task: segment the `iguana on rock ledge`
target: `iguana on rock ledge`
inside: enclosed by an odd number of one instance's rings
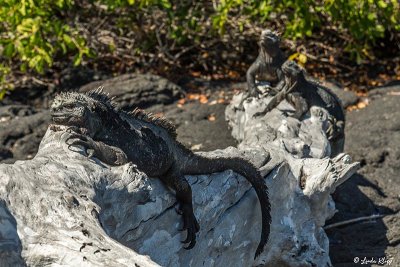
[[[269,30],[264,30],[261,34],[259,44],[259,55],[247,71],[246,76],[247,84],[248,88],[248,92],[250,96],[258,96],[259,92],[257,88],[256,77],[258,81],[267,81],[271,83],[278,83],[283,79],[283,75],[280,69],[285,60],[285,57],[279,46],[280,42],[280,39],[277,33]]]
[[[199,225],[193,212],[191,187],[183,175],[207,174],[231,169],[245,177],[253,186],[260,201],[262,217],[262,226],[261,239],[255,254],[255,258],[261,253],[268,240],[271,222],[269,201],[267,187],[259,171],[248,161],[240,157],[212,156],[199,155],[186,148],[176,140],[176,132],[172,124],[166,120],[137,109],[130,113],[117,110],[110,99],[100,89],[86,94],[76,93],[64,93],[57,95],[51,107],[52,119],[56,126],[61,125],[73,130],[70,137],[66,141],[69,146],[77,145],[85,147],[89,157],[93,156],[110,165],[120,165],[131,162],[150,177],[157,177],[166,185],[174,190],[183,216],[183,229],[187,229],[187,239],[182,243],[190,243],[186,249],[194,248],[196,240],[196,234],[199,230]]]
[[[326,109],[330,115],[329,118],[329,126],[326,132],[327,137],[331,144],[331,156],[335,156],[342,152],[344,147],[344,137],[345,117],[344,110],[340,101],[337,96],[328,89],[317,83],[306,79],[302,68],[300,68],[293,60],[287,60],[282,66],[282,71],[284,75],[284,82],[281,86],[279,93],[272,98],[264,110],[253,115],[256,116],[262,116],[277,106],[285,99],[294,106],[295,110],[293,117],[299,119],[308,111],[311,106],[317,106]]]

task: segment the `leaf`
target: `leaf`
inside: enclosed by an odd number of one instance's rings
[[[209,122],[210,121],[212,122],[216,120],[216,116],[214,114],[210,114],[207,118]]]
[[[298,62],[303,65],[305,65],[305,64],[307,61],[307,56],[304,54],[300,53],[298,56]]]
[[[382,0],[379,0],[377,4],[378,4],[379,7],[383,9],[387,8],[387,6],[388,6],[386,2]]]
[[[163,8],[170,9],[172,6],[170,2],[168,1],[170,0],[161,0],[161,5]]]
[[[65,54],[67,53],[67,48],[65,44],[66,43],[60,43],[60,46],[64,55]]]
[[[288,60],[293,60],[297,58],[299,54],[298,52],[297,52],[293,54],[288,57]]]
[[[72,38],[68,35],[67,34],[63,34],[63,39],[65,43],[69,46],[72,44],[73,44]]]
[[[49,53],[45,50],[41,48],[39,48],[37,47],[36,49],[41,56],[42,56],[42,60],[44,60],[50,67],[52,64],[52,59]],[[51,51],[51,49],[48,50]]]
[[[369,13],[367,17],[368,19],[368,20],[372,21],[376,20],[376,14],[374,13]]]
[[[35,69],[37,72],[42,73],[43,73],[43,65],[42,60],[43,62],[43,57],[40,55],[36,55],[28,61],[28,65],[31,69]]]
[[[25,18],[27,19],[22,20],[21,24],[19,24],[16,28],[16,29],[18,33],[22,33],[31,32],[32,31],[32,27],[34,22],[33,19],[29,18]]]
[[[14,55],[15,49],[14,44],[12,43],[10,43],[5,46],[3,51],[3,55],[9,58],[10,58]]]
[[[26,16],[26,6],[25,2],[26,4],[25,0],[21,0],[20,7],[18,10],[23,16]]]
[[[204,95],[200,95],[199,101],[201,104],[205,104],[208,103],[208,98]]]
[[[381,24],[377,24],[375,28],[377,32],[382,33],[386,30],[385,29]]]

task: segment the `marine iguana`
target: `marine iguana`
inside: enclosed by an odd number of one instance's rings
[[[51,115],[56,127],[67,126],[71,134],[65,142],[70,146],[83,146],[86,150],[89,158],[93,156],[110,165],[120,165],[131,162],[150,177],[157,177],[167,186],[175,191],[183,220],[183,230],[187,230],[187,237],[182,243],[190,243],[185,249],[192,249],[196,242],[196,234],[199,230],[199,225],[193,212],[191,187],[183,175],[191,175],[213,173],[231,169],[245,177],[251,184],[255,190],[260,202],[262,217],[262,225],[261,238],[255,254],[255,258],[261,253],[268,240],[271,220],[270,213],[270,206],[267,187],[263,178],[254,165],[241,157],[213,156],[200,155],[189,150],[176,140],[176,132],[174,126],[164,118],[159,118],[142,110],[136,109],[132,112],[128,113],[115,108],[110,98],[99,89],[85,94],[72,92],[57,95],[51,106]]]
[[[327,137],[331,144],[331,155],[334,156],[342,152],[344,147],[344,138],[345,116],[343,106],[337,96],[327,88],[324,87],[316,82],[306,79],[302,68],[297,65],[294,61],[288,60],[283,64],[281,68],[284,75],[284,82],[278,94],[273,97],[263,111],[255,113],[254,116],[262,116],[276,107],[279,103],[285,99],[294,106],[295,110],[293,117],[299,119],[308,111],[311,106],[317,106],[326,109],[330,115],[329,118],[329,125],[326,131]]]
[[[283,79],[283,75],[280,69],[285,60],[285,57],[279,46],[280,42],[280,38],[277,33],[270,30],[264,30],[261,34],[259,44],[259,53],[256,59],[247,71],[246,76],[248,91],[249,96],[258,96],[259,91],[258,91],[256,83],[256,78],[260,81],[267,81],[274,84],[279,83]]]

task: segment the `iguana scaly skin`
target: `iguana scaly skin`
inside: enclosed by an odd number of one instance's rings
[[[336,95],[328,89],[317,83],[306,79],[302,68],[299,67],[294,61],[288,60],[281,67],[284,77],[284,82],[278,94],[273,97],[263,111],[255,114],[254,116],[262,116],[276,107],[279,103],[285,99],[294,106],[295,110],[293,117],[299,119],[308,111],[311,106],[317,106],[326,109],[330,115],[329,118],[329,126],[326,132],[327,137],[331,144],[331,155],[335,156],[343,151],[344,145],[344,138],[345,116],[343,107],[340,101]]]
[[[171,123],[164,119],[156,117],[137,109],[130,113],[117,110],[113,105],[111,100],[99,89],[86,94],[74,93],[62,93],[55,98],[51,108],[53,121],[56,125],[62,125],[74,130],[66,141],[69,146],[79,145],[85,147],[89,157],[93,156],[110,165],[120,165],[131,162],[150,177],[157,177],[166,185],[174,190],[183,216],[183,229],[187,229],[187,237],[184,243],[190,243],[186,249],[194,248],[196,240],[196,234],[199,230],[199,225],[193,212],[191,187],[183,175],[207,174],[231,169],[245,177],[253,186],[260,201],[262,216],[262,228],[261,239],[256,251],[255,258],[261,253],[269,237],[271,217],[267,187],[259,171],[248,161],[240,157],[210,156],[200,155],[192,152],[177,141],[175,129]]]
[[[279,83],[283,78],[282,73],[280,69],[285,60],[285,57],[279,46],[280,44],[280,39],[277,33],[269,30],[264,30],[261,34],[259,44],[259,52],[258,56],[252,65],[251,65],[246,74],[246,78],[248,87],[248,92],[250,96],[258,96],[259,92],[258,91],[256,83],[256,78],[260,81],[267,81],[273,84]]]

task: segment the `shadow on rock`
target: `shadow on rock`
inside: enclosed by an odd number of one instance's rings
[[[387,233],[388,229],[382,217],[377,219],[367,220],[332,228],[327,230],[327,234],[330,240],[330,256],[334,266],[353,266],[358,259],[357,265],[363,262],[363,266],[372,266],[371,264],[367,264],[365,260],[375,260],[377,265],[379,258],[383,259],[386,255],[386,250],[389,244],[387,237]],[[368,197],[365,191],[374,191],[376,195],[384,196],[382,190],[374,184],[370,182],[362,175],[357,173],[345,183],[338,188],[333,195],[338,211],[332,219],[327,221],[326,225],[356,218],[378,214],[382,215],[393,214],[394,211],[387,207],[374,204],[374,200]]]
[[[22,266],[26,266],[26,264],[22,257],[21,253],[22,249],[21,241],[18,234],[17,229],[17,221],[11,213],[4,202],[5,201],[1,201],[0,204],[0,266],[15,266],[17,267]]]

